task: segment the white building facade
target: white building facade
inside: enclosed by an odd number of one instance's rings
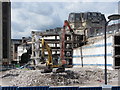
[[[82,66],[82,64],[84,68],[84,66],[93,67],[104,67],[105,63],[105,59],[104,58],[105,54],[105,50],[104,37],[103,38],[99,40],[100,39],[96,39],[96,41],[91,43],[91,44],[80,47],[76,49],[74,49],[73,54],[73,65],[76,66]],[[120,51],[119,39],[117,38],[120,38],[119,34],[117,37],[117,35],[113,36],[115,35],[111,35],[107,37],[107,66],[113,68],[120,68],[120,52],[119,49]]]

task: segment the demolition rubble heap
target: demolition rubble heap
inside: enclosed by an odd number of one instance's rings
[[[88,68],[90,69],[79,68],[79,69],[70,70],[66,70],[66,72],[62,73],[41,73],[41,71],[39,70],[11,70],[4,73],[3,74],[1,77],[3,78],[1,79],[11,79],[10,82],[12,86],[49,86],[47,85],[52,86],[68,86],[73,85],[71,86],[80,85],[85,85],[91,83],[89,82],[100,83],[104,83],[104,73],[102,69],[92,69]],[[113,74],[111,73],[115,71],[108,71],[108,77],[109,81],[113,79],[113,78],[117,78],[117,76],[118,76],[116,72]]]

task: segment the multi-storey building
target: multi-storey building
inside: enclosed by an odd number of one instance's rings
[[[102,14],[98,12],[85,12],[83,13],[70,13],[69,16],[68,20],[70,24],[70,26],[75,30],[73,31],[77,34],[82,34],[88,37],[95,36],[98,34],[103,34],[103,32],[106,21],[104,14]]]
[[[11,52],[10,48],[11,36],[11,5],[10,0],[0,0],[0,63],[4,62],[9,63],[10,63],[10,55],[11,57],[10,50]]]

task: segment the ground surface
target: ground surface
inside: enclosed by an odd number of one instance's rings
[[[13,69],[8,71],[0,72],[0,78],[1,80],[0,85],[3,86],[49,86],[47,85],[52,86],[92,86],[90,87],[95,86],[99,86],[104,85],[104,71],[103,69],[95,68],[70,68],[65,70],[67,71],[63,73],[41,73],[41,70],[35,70],[19,69]],[[111,85],[118,86],[119,84],[119,75],[120,77],[118,70],[108,70],[108,84]]]

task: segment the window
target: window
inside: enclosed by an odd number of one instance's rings
[[[96,13],[93,13],[93,16],[96,16]]]
[[[70,14],[69,17],[68,21],[70,22],[74,22],[74,14]]]
[[[81,21],[80,14],[75,14],[75,19],[78,23],[79,22]]]

